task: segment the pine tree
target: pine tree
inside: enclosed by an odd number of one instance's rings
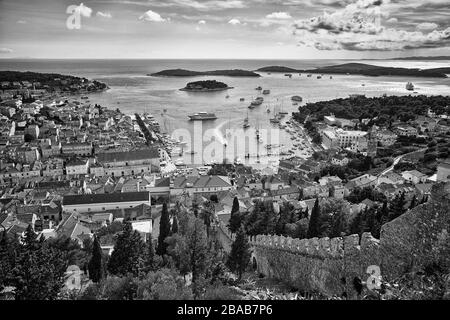
[[[170,235],[171,227],[170,223],[170,219],[167,207],[167,203],[163,203],[162,211],[160,221],[160,227],[158,239],[158,246],[156,252],[158,255],[162,256],[166,254],[167,248],[167,244],[165,243],[165,239]]]
[[[89,278],[95,283],[98,283],[103,277],[102,252],[99,240],[98,239],[95,235],[94,239],[91,258],[88,265],[89,274]]]
[[[320,224],[319,226],[320,218],[320,213],[319,200],[317,197],[309,219],[309,223],[307,235],[307,238],[311,238],[318,237],[320,233]]]
[[[235,197],[233,201],[233,203],[228,227],[231,233],[236,233],[240,226],[242,221],[241,220],[241,216],[239,210],[239,202],[237,197]]]
[[[141,267],[144,254],[144,244],[141,237],[137,231],[133,231],[131,223],[125,221],[123,231],[119,234],[113,251],[109,260],[107,269],[111,274],[124,276],[129,273],[131,273],[137,277]]]
[[[231,270],[237,274],[240,281],[242,275],[249,263],[251,255],[249,242],[243,226],[241,226],[238,231],[235,240],[232,245],[231,251],[228,259],[227,264]]]

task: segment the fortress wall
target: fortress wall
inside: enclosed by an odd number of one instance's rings
[[[437,185],[433,187],[431,200],[427,203],[419,206],[383,226],[380,240],[373,238],[370,233],[364,233],[360,238],[357,234],[330,239],[328,238],[296,239],[280,236],[258,235],[250,239],[259,272],[265,276],[279,279],[302,291],[320,293],[328,296],[335,295],[340,296],[344,294],[350,298],[357,298],[358,294],[353,284],[356,277],[364,284],[368,277],[367,268],[374,265],[380,267],[382,277],[388,281],[397,277],[407,270],[414,268],[419,268],[434,262],[450,267],[450,183]]]

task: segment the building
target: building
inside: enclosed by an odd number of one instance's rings
[[[90,143],[65,143],[61,145],[61,150],[63,154],[71,155],[84,156],[90,156],[92,153],[92,144]]]
[[[441,182],[450,181],[450,163],[442,162],[444,163],[440,163],[437,168],[437,178],[436,176],[437,182]]]
[[[145,149],[123,152],[115,152],[101,153],[97,155],[97,161],[103,166],[105,175],[118,176],[122,176],[137,175],[137,174],[154,172],[159,170],[160,156],[158,149],[154,148]]]
[[[411,126],[405,125],[398,125],[394,130],[395,133],[400,136],[406,136],[411,137],[411,136],[415,137],[419,134],[418,133],[417,129]]]
[[[171,195],[180,195],[184,193],[192,194],[201,193],[213,194],[222,191],[227,191],[232,190],[232,186],[230,181],[228,177],[222,176],[190,176],[186,177],[180,176],[174,179],[173,183],[171,183],[171,189],[170,191]]]
[[[414,184],[422,183],[426,182],[428,176],[416,170],[412,170],[410,171],[405,171],[401,173],[402,176],[405,180]]]
[[[358,151],[360,150],[367,149],[367,137],[366,137],[368,133],[364,131],[352,130],[334,129],[330,128],[322,131],[322,135],[323,143],[327,148],[334,148],[338,147],[342,148],[346,148],[354,146],[357,146]]]
[[[383,145],[384,147],[393,145],[396,141],[397,139],[397,135],[391,131],[387,130],[382,130],[376,133],[377,142],[378,141],[382,147]]]
[[[150,194],[147,190],[143,192],[115,193],[103,194],[72,195],[67,195],[63,197],[62,207],[64,212],[78,213],[95,212],[102,212],[120,209],[132,208],[142,204],[151,205]]]
[[[88,160],[74,159],[69,161],[68,161],[66,165],[66,174],[69,175],[80,175],[78,174],[84,175],[88,174],[89,168],[89,162]]]

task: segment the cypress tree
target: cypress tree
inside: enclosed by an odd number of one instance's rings
[[[417,200],[416,195],[414,195],[411,201],[409,209],[412,209],[417,206]]]
[[[235,240],[232,245],[231,251],[228,259],[227,264],[231,270],[237,274],[240,281],[242,275],[249,263],[251,255],[249,242],[243,226],[241,226],[238,231]]]
[[[307,238],[311,238],[318,237],[320,232],[320,228],[319,224],[320,218],[320,213],[319,200],[317,197],[309,219],[309,224],[307,234]]]
[[[88,265],[89,274],[89,278],[95,283],[97,283],[101,280],[103,276],[102,272],[103,268],[102,263],[102,253],[100,243],[97,237],[95,235],[94,239],[91,258]]]
[[[146,262],[148,271],[150,271],[154,270],[154,261],[155,251],[154,249],[152,236],[150,233],[147,245],[148,248],[147,253],[147,257]]]
[[[356,216],[353,219],[350,225],[350,233],[353,234],[361,234],[361,220],[362,216],[361,212],[358,212]]]
[[[160,227],[158,239],[158,246],[156,252],[157,254],[162,256],[166,253],[167,249],[167,245],[165,242],[165,240],[170,234],[171,229],[169,213],[167,207],[167,203],[163,203],[162,211],[160,221]]]
[[[178,219],[176,215],[174,215],[172,221],[172,226],[171,233],[174,234],[178,232]]]
[[[235,197],[233,201],[233,203],[228,227],[231,233],[236,233],[239,228],[241,224],[241,218],[239,210],[239,202],[237,197]]]

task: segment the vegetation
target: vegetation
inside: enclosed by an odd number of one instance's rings
[[[429,69],[425,70],[377,66],[359,63],[347,63],[338,65],[324,67],[308,70],[302,70],[279,66],[263,67],[256,71],[269,72],[314,73],[325,74],[323,73],[338,74],[347,74],[373,76],[400,76],[423,77],[431,77],[446,78],[447,69]]]
[[[208,91],[225,90],[230,88],[227,84],[214,80],[202,80],[204,81],[200,81],[192,82],[188,83],[185,88],[184,88],[180,90],[191,91]]]
[[[307,118],[312,121],[322,121],[324,116],[328,116],[332,112],[336,117],[348,119],[372,119],[372,124],[388,126],[394,121],[403,121],[414,120],[419,115],[425,115],[429,107],[435,114],[445,114],[450,112],[450,97],[446,96],[427,96],[422,95],[418,96],[389,96],[368,98],[364,96],[359,96],[354,98],[336,99],[329,101],[324,101],[313,103],[309,103],[301,107],[297,113],[293,113],[294,119],[303,124]]]
[[[202,71],[194,71],[182,69],[171,69],[169,70],[165,70],[155,73],[149,75],[154,76],[162,76],[181,77],[204,76],[220,76],[241,77],[259,77],[261,76],[257,73],[250,71],[237,69],[229,70]]]
[[[227,264],[233,272],[237,272],[239,281],[241,279],[242,275],[249,263],[251,254],[250,251],[250,247],[246,233],[243,226],[241,226],[238,231],[235,240],[232,245],[231,252],[227,262]]]

